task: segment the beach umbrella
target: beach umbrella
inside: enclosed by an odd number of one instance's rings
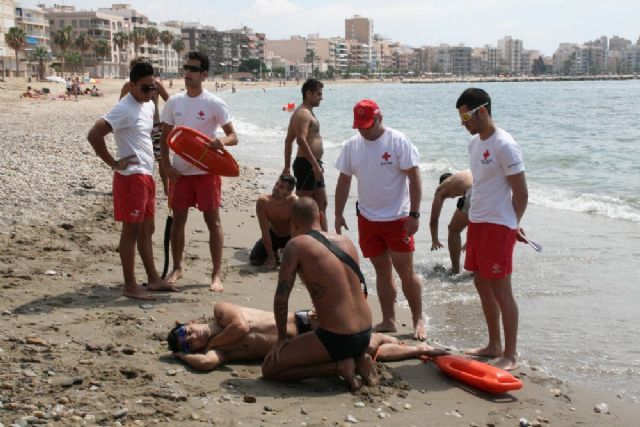
[[[62,83],[66,83],[66,82],[64,78],[57,76],[54,75],[46,77],[46,80],[53,82]]]
[[[89,81],[89,83],[94,84],[96,83],[96,80],[93,78],[92,77]]]

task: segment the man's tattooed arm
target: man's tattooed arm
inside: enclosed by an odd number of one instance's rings
[[[278,279],[278,283],[274,299],[274,312],[278,333],[278,340],[282,341],[286,338],[288,314],[288,302],[290,294],[294,285],[297,269],[297,259],[295,255],[295,242],[291,242],[283,249],[282,258]]]

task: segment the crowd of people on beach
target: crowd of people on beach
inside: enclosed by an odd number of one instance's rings
[[[422,188],[419,151],[404,133],[383,124],[382,110],[373,99],[359,100],[353,108],[353,128],[359,132],[347,140],[335,164],[339,174],[335,187],[334,233],[328,233],[326,185],[320,124],[313,110],[323,101],[323,83],[310,77],[301,87],[302,101],[291,116],[284,144],[284,167],[270,193],[257,195],[256,214],[262,235],[250,253],[249,263],[279,269],[272,313],[241,307],[222,301],[214,305],[212,318],[206,324],[192,321],[174,326],[167,339],[173,354],[196,369],[210,370],[227,361],[263,359],[262,372],[266,380],[289,381],[321,376],[341,376],[352,389],[377,383],[373,359],[392,360],[439,353],[425,343],[409,346],[384,333],[396,332],[397,275],[411,312],[414,339],[425,342],[427,335],[423,314],[421,282],[414,268],[415,234],[420,228]],[[171,157],[167,137],[176,125],[193,128],[208,136],[211,150],[224,150],[239,143],[226,102],[202,87],[209,73],[209,58],[201,52],[189,52],[183,65],[185,90],[170,97],[149,61],[133,61],[119,102],[89,130],[88,139],[97,154],[113,171],[114,219],[122,223],[119,250],[124,279],[123,296],[152,301],[151,291],[179,292],[177,284],[184,271],[185,226],[190,208],[198,208],[208,229],[212,270],[210,290],[217,293],[225,290],[221,275],[224,234],[220,217],[221,177],[200,169],[178,155]],[[445,198],[460,197],[449,226],[448,245],[454,274],[460,273],[461,232],[467,227],[464,268],[472,272],[490,337],[487,346],[465,351],[469,355],[498,358],[494,365],[509,370],[517,368],[518,307],[513,295],[511,281],[513,247],[524,233],[519,224],[527,205],[528,194],[521,149],[512,136],[492,121],[490,95],[482,89],[469,88],[460,95],[455,106],[461,123],[473,136],[468,146],[470,170],[443,175],[434,195],[430,218],[431,250],[442,248],[438,235],[438,220]],[[165,278],[158,273],[154,264],[152,238],[155,227],[156,186],[152,176],[157,161],[172,217],[170,244],[173,267]],[[382,320],[374,326],[366,283],[355,244],[342,233],[352,219],[343,217],[354,175],[357,181],[357,219],[359,251],[373,264]],[[289,311],[289,298],[297,276],[306,284],[314,310]],[[137,248],[147,275],[146,288],[137,283],[134,271]],[[104,138],[113,132],[118,155],[111,155]],[[165,102],[161,112],[158,104],[160,97]],[[501,322],[504,333],[504,348],[501,337]],[[225,136],[216,136],[220,127]]]

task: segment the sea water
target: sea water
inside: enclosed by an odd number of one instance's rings
[[[521,223],[530,238],[545,246],[540,254],[524,243],[515,246],[513,286],[520,310],[518,346],[521,362],[541,367],[553,376],[619,393],[636,402],[640,396],[640,255],[640,131],[637,102],[640,95],[640,81],[491,83],[473,84],[486,90],[492,96],[492,114],[496,123],[511,133],[523,149],[529,193],[529,206]],[[374,84],[328,84],[324,89],[324,101],[313,111],[319,119],[325,150],[324,156],[329,203],[328,214],[330,230],[333,226],[333,197],[337,175],[334,164],[344,141],[356,132],[352,128],[352,106],[362,98],[374,98],[382,110],[384,124],[404,132],[420,150],[423,190],[421,227],[416,237],[415,266],[422,279],[424,309],[430,338],[457,350],[486,343],[486,328],[478,298],[469,273],[451,277],[444,272],[450,265],[447,249],[432,252],[427,222],[438,177],[444,173],[468,168],[467,144],[471,136],[461,124],[455,105],[457,97],[471,83],[437,84],[378,83]],[[230,108],[241,143],[231,150],[238,159],[266,170],[263,188],[268,192],[283,166],[284,138],[291,114],[281,110],[284,104],[301,101],[300,85],[288,82],[286,87],[261,89],[238,87],[237,93],[219,92]],[[356,186],[354,182],[345,216],[351,229],[347,234],[357,241],[354,209]],[[446,201],[440,220],[440,241],[446,242],[447,226],[456,201]],[[364,271],[371,286],[376,282],[370,263],[364,262]]]

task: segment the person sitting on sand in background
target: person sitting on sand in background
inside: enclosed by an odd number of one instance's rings
[[[254,265],[262,265],[266,262],[267,267],[272,268],[276,267],[278,260],[278,250],[283,249],[286,245],[290,238],[291,217],[292,213],[291,208],[294,201],[299,198],[293,193],[296,182],[295,176],[287,175],[281,175],[275,184],[271,193],[260,194],[256,203],[256,213],[262,236],[255,244],[250,254],[250,262]]]
[[[210,371],[227,362],[236,361],[262,360],[277,342],[278,335],[274,315],[270,312],[239,306],[229,302],[219,301],[214,306],[214,317],[201,321],[193,320],[186,323],[179,323],[170,331],[167,340],[170,351],[178,358],[197,370]],[[424,355],[431,356],[446,353],[422,344],[415,346],[405,345],[395,337],[377,333],[373,333],[366,353],[380,361],[390,361],[403,360]],[[319,326],[314,310],[300,310],[287,315],[287,337],[292,337],[314,330]]]
[[[321,376],[341,376],[346,380],[351,390],[357,390],[361,385],[355,374],[356,369],[368,386],[375,384],[377,380],[371,357],[366,352],[371,336],[372,315],[361,286],[360,274],[356,273],[358,255],[355,247],[348,237],[321,232],[321,214],[316,202],[307,196],[294,201],[292,208],[292,238],[284,249],[274,301],[274,313],[278,334],[278,342],[265,358],[262,368],[264,379],[283,381],[292,381]],[[303,333],[292,338],[287,337],[287,323],[289,298],[298,273],[307,288],[318,316],[319,326],[315,331]],[[336,252],[344,255],[344,262],[337,256]]]
[[[115,221],[122,221],[119,251],[124,277],[123,295],[127,297],[148,300],[154,299],[137,284],[135,277],[135,265],[136,245],[148,277],[147,290],[171,290],[169,284],[160,278],[154,264],[152,241],[154,229],[155,199],[155,184],[152,177],[154,166],[151,133],[154,106],[151,100],[156,90],[153,67],[148,63],[138,63],[130,70],[130,93],[119,101],[105,116],[97,121],[88,134],[88,140],[97,154],[113,171],[113,196]],[[105,136],[113,131],[119,157],[114,160],[106,145]]]
[[[459,197],[457,204],[457,208],[454,213],[448,226],[448,247],[452,265],[451,274],[460,274],[460,257],[462,249],[461,236],[462,231],[466,228],[468,221],[468,213],[470,205],[471,195],[471,189],[473,180],[470,170],[465,170],[454,174],[449,173],[443,174],[440,178],[440,183],[435,192],[431,210],[430,221],[429,225],[432,242],[431,251],[437,250],[443,246],[438,237],[438,230],[439,218],[445,199],[450,198]]]

